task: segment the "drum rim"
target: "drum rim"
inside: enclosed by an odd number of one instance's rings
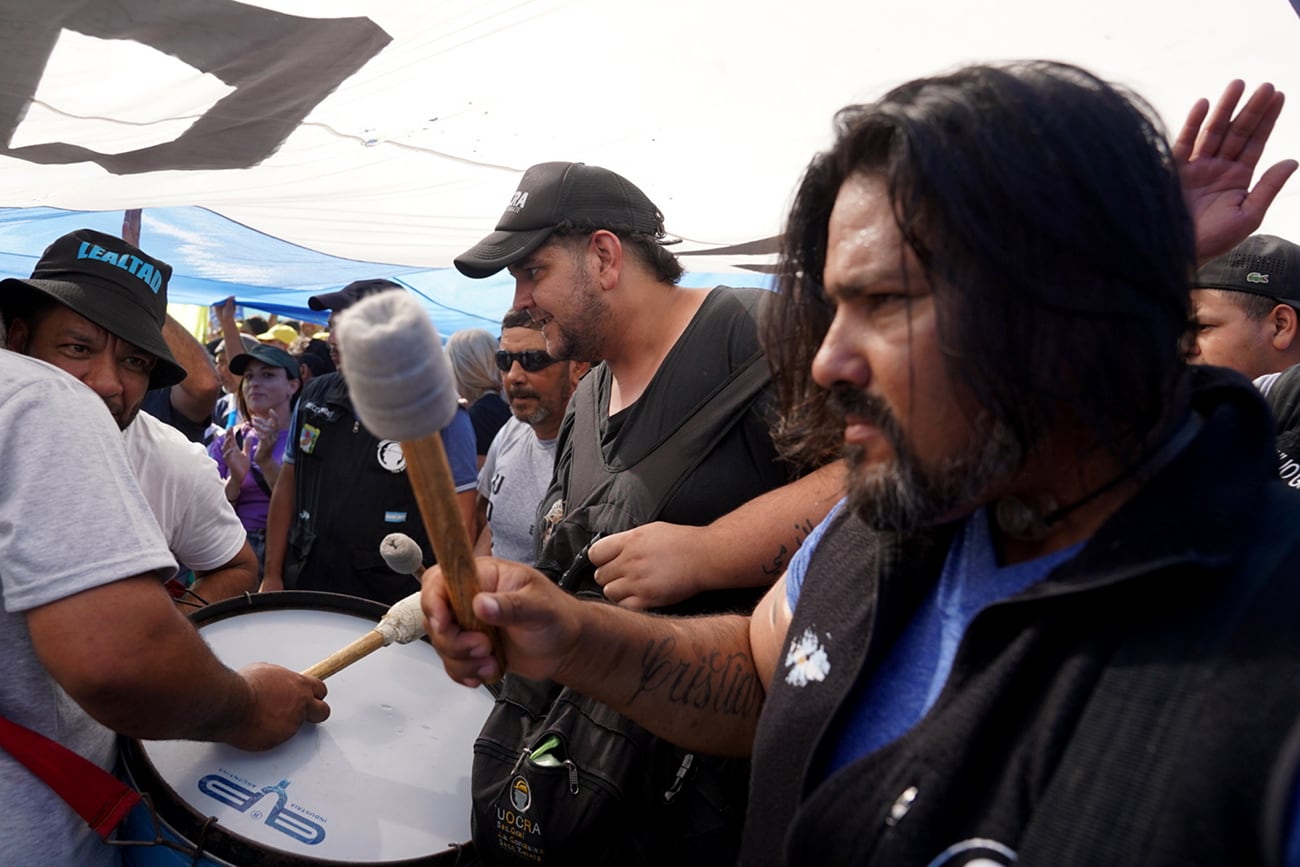
[[[192,612],[188,617],[198,625],[252,611],[287,608],[326,611],[364,616],[378,622],[390,607],[370,599],[344,594],[310,590],[282,590],[269,592],[246,593],[209,604]]]
[[[300,856],[288,851],[269,848],[214,821],[204,849],[199,855],[218,858],[233,864],[256,864],[260,867],[353,867],[360,863],[374,864],[378,867],[430,867],[459,863],[459,856],[471,852],[471,843],[411,859],[367,862],[343,861]],[[283,609],[321,611],[351,615],[377,623],[389,607],[375,601],[345,594],[305,590],[285,590],[254,594],[247,593],[207,605],[188,615],[197,627],[249,612]],[[201,815],[160,775],[139,739],[119,737],[124,769],[133,787],[141,791],[159,792],[167,796],[163,799],[152,798],[154,809],[160,822],[187,844],[195,846],[195,838],[210,817]],[[428,643],[427,635],[420,639]]]

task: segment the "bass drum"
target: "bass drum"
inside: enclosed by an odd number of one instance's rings
[[[471,863],[470,830],[472,747],[493,700],[484,688],[469,690],[450,681],[435,650],[423,640],[381,648],[327,679],[331,718],[319,725],[305,724],[293,738],[273,750],[251,754],[226,745],[187,741],[122,741],[122,769],[129,783],[153,800],[163,837],[170,845],[126,845],[127,864],[304,865],[365,863],[379,865],[451,865]],[[355,597],[307,591],[287,591],[244,596],[212,604],[191,615],[204,639],[224,663],[234,669],[262,660],[301,671],[369,632],[388,607]],[[149,812],[141,804],[124,823],[121,838],[142,843],[157,838]]]

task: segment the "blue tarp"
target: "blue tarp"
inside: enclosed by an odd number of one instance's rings
[[[308,296],[334,290],[354,280],[383,277],[408,286],[424,303],[443,338],[458,330],[477,326],[495,330],[513,298],[513,280],[505,273],[483,280],[469,280],[453,269],[426,269],[338,258],[274,238],[197,206],[143,209],[140,248],[173,266],[169,302],[208,306],[232,296],[242,305],[292,318],[325,321],[321,315],[308,309]],[[83,212],[44,208],[0,208],[0,277],[27,277],[49,241],[78,228],[90,228],[117,236],[122,233],[123,211]],[[767,286],[771,279],[765,275],[741,272],[723,274],[688,273],[683,285],[702,286],[717,284]]]

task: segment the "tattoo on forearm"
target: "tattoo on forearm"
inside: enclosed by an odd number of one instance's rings
[[[785,571],[788,550],[785,545],[781,545],[779,550],[776,555],[770,563],[763,566],[762,571],[765,576],[775,578]]]
[[[716,649],[702,652],[697,662],[692,663],[677,659],[675,638],[648,642],[642,657],[642,674],[638,686],[629,703],[633,703],[643,694],[667,691],[669,701],[699,710],[708,710],[726,716],[751,716],[757,712],[763,694],[750,656],[745,653],[725,653]]]
[[[773,578],[779,577],[785,570],[787,566],[787,555],[792,552],[783,543],[771,562],[761,567],[764,575]],[[810,520],[806,519],[800,523],[794,524],[795,536],[795,546],[796,550],[811,533],[816,525]]]

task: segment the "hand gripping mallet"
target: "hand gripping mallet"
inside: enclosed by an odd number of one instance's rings
[[[479,588],[472,546],[455,496],[454,484],[440,435],[458,410],[454,379],[434,325],[420,303],[409,293],[394,291],[368,296],[341,313],[335,327],[344,375],[360,420],[375,437],[400,441],[407,473],[439,566],[446,581],[451,608],[462,628],[487,633],[495,656],[504,671],[505,660],[498,632],[475,616],[471,603]]]

